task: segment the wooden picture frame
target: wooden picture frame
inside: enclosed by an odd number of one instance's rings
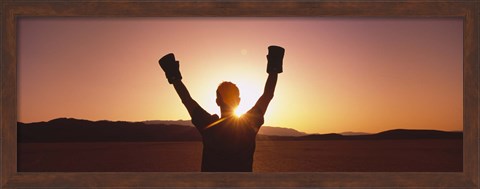
[[[224,2],[210,1],[98,1],[13,1],[8,0],[0,2],[1,49],[0,53],[1,101],[1,139],[1,188],[70,187],[94,188],[103,187],[266,187],[376,187],[479,188],[479,70],[479,1],[460,1],[448,0],[444,1],[360,2],[331,2],[285,1],[274,2],[252,1],[242,2],[228,1]],[[38,172],[17,172],[17,136],[16,132],[17,118],[17,41],[17,20],[22,17],[327,17],[393,17],[422,18],[464,18],[464,47],[463,52],[464,82],[463,161],[463,172],[365,172],[273,173],[189,173],[97,172],[86,173],[80,172]]]

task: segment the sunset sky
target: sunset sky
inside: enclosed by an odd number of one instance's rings
[[[279,77],[275,95],[266,113],[264,125],[286,127],[309,133],[326,133],[352,131],[373,133],[396,128],[416,129],[463,130],[463,19],[412,19],[336,18],[321,17],[317,18],[19,18],[18,26],[18,122],[46,121],[60,117],[96,120],[120,120],[129,121],[190,119],[188,113],[158,64],[158,59],[171,51],[180,62],[183,81],[196,101],[209,112],[219,114],[219,109],[215,102],[215,89],[221,81],[232,81],[240,87],[241,104],[239,108],[244,111],[252,107],[262,92],[267,77],[265,56],[269,45],[278,45],[285,48],[284,71]]]

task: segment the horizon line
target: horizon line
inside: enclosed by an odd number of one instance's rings
[[[305,135],[315,135],[332,134],[353,133],[362,133],[358,135],[369,134],[376,134],[388,131],[397,130],[413,130],[411,131],[420,130],[430,130],[434,131],[451,132],[462,132],[463,134],[463,130],[450,130],[428,129],[414,129],[398,128],[383,130],[378,132],[374,132],[352,131],[335,132],[325,133],[309,133],[301,131],[298,130],[293,128],[287,127],[276,126],[262,125],[262,127],[266,126],[267,127],[271,127],[287,129],[292,129],[296,131],[301,133],[305,133]],[[93,120],[80,118],[66,117],[59,117],[46,121],[22,122],[17,120],[17,123],[28,124],[34,123],[49,122],[60,119],[68,119],[85,121],[96,122],[104,121],[113,122],[117,122],[138,123],[144,123],[150,121],[172,122],[187,122],[185,121],[191,122],[191,120],[185,120],[181,119],[175,120],[148,120],[138,121],[116,120],[106,120],[108,119]],[[187,126],[195,126],[192,124]],[[182,125],[182,126],[186,126],[186,125]]]

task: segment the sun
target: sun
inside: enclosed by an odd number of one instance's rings
[[[236,117],[240,117],[246,112],[244,110],[240,108],[236,108],[234,111],[234,116]]]
[[[246,79],[244,78],[240,78],[242,79],[232,79],[232,82],[236,84],[240,91],[240,102],[238,106],[234,111],[234,115],[237,117],[240,117],[248,111],[254,106],[261,94],[262,90],[261,84],[251,81],[250,82]]]
[[[240,117],[247,112],[254,106],[261,95],[263,93],[265,81],[263,64],[257,68],[249,68],[250,64],[238,62],[243,66],[231,67],[224,68],[229,71],[220,71],[217,76],[215,73],[215,78],[210,79],[212,84],[210,91],[214,91],[217,89],[219,81],[229,81],[233,83],[238,87],[240,94],[240,101],[238,105],[233,112],[234,117]],[[208,110],[219,114],[221,113],[216,103],[209,103],[210,106]],[[209,96],[205,98],[210,101],[216,101],[216,93],[215,95],[211,93],[204,93]],[[252,74],[252,70],[256,69],[262,74]]]

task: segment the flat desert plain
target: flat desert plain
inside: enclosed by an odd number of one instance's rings
[[[302,141],[258,141],[254,158],[254,172],[461,172],[463,165],[463,145],[461,139],[415,139],[405,140],[324,140]],[[202,148],[202,142],[196,141],[192,142],[113,142],[31,143],[18,143],[18,172],[196,172],[200,171]]]

